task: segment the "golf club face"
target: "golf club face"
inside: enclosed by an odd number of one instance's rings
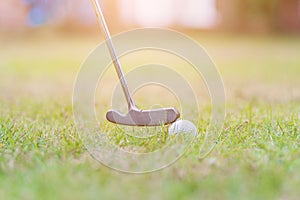
[[[123,114],[115,110],[111,110],[107,112],[106,117],[107,120],[113,123],[122,125],[133,126],[154,126],[167,125],[172,123],[176,121],[180,116],[180,115],[179,111],[175,108],[167,108],[148,110],[141,110],[134,108],[135,109],[130,109],[128,113],[127,114]]]

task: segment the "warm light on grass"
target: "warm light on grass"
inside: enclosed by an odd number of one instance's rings
[[[131,196],[135,199],[147,199],[150,195],[152,199],[231,199],[241,198],[252,199],[298,199],[300,180],[300,139],[300,114],[299,65],[300,39],[296,37],[270,36],[251,37],[246,36],[193,33],[192,37],[205,47],[217,64],[223,77],[227,94],[227,115],[224,130],[214,151],[205,160],[198,160],[198,155],[202,140],[198,140],[185,156],[174,165],[162,171],[151,174],[133,176],[117,173],[101,165],[90,157],[77,134],[73,120],[71,100],[74,80],[82,62],[97,43],[100,37],[66,36],[39,36],[29,39],[12,39],[4,48],[0,48],[0,183],[0,199],[120,199]],[[146,144],[138,143],[120,132],[115,138],[112,132],[111,140],[126,150],[151,151],[168,140],[168,136],[163,134],[148,140]],[[204,100],[200,114],[203,119],[196,125],[200,133],[204,133],[209,122],[210,107]],[[135,59],[133,57],[122,60],[126,64]],[[112,72],[108,75],[112,77],[107,83],[117,76]],[[158,58],[167,60],[171,58],[164,55]],[[182,66],[180,62],[172,59],[177,65]],[[134,149],[135,144],[139,147]]]

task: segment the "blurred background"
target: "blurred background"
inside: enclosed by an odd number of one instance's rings
[[[100,1],[112,35],[138,27],[166,27],[181,31],[194,39],[206,49],[219,68],[225,83],[228,99],[241,99],[247,101],[251,99],[276,100],[300,100],[299,86],[300,64],[299,54],[300,50],[300,0],[177,0],[102,0]],[[3,99],[17,99],[22,96],[39,98],[48,98],[67,97],[68,103],[72,94],[72,87],[81,64],[95,47],[103,39],[90,0],[0,0],[0,97],[6,97]]]
[[[191,29],[206,29],[238,31],[269,32],[300,32],[300,0],[239,0],[136,0],[103,0],[100,2],[105,11],[111,27],[112,31],[119,31],[130,27],[149,26],[177,27]],[[66,29],[72,27],[80,28],[95,27],[96,22],[94,13],[90,4],[89,0],[12,0],[6,1],[2,0],[0,3],[0,25],[1,31],[18,31],[43,26],[49,25]]]

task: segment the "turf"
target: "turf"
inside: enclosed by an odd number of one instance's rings
[[[100,164],[89,155],[78,135],[73,121],[72,104],[72,87],[81,63],[98,42],[98,37],[92,35],[87,37],[49,34],[41,33],[34,37],[2,38],[3,42],[0,49],[0,111],[0,199],[121,199],[125,198],[136,199],[298,199],[300,193],[298,188],[300,184],[300,89],[300,61],[299,57],[300,47],[300,38],[295,36],[249,36],[211,34],[192,32],[188,34],[205,47],[218,66],[224,81],[227,97],[227,113],[224,129],[213,152],[206,159],[198,160],[199,143],[195,143],[178,162],[166,169],[153,173],[138,175],[130,175],[114,171]],[[122,135],[115,138],[115,144],[121,144]],[[149,141],[147,148],[152,149],[156,141]],[[209,116],[209,109],[203,109],[203,116]],[[199,132],[203,131],[203,125],[198,124]]]

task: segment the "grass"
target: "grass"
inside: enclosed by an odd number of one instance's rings
[[[32,38],[5,39],[4,47],[0,49],[0,98],[0,199],[121,199],[125,197],[132,199],[298,199],[300,193],[298,189],[300,182],[300,120],[300,94],[299,90],[300,60],[298,56],[300,49],[300,38],[281,36],[241,36],[195,33],[189,34],[206,47],[217,64],[224,80],[227,96],[227,113],[224,130],[213,152],[206,159],[198,160],[199,143],[195,144],[178,162],[168,168],[154,173],[139,175],[132,175],[116,172],[100,164],[90,157],[78,135],[74,126],[71,101],[73,84],[80,64],[99,39],[93,36],[85,38],[76,36],[68,37],[61,35],[43,35]],[[147,148],[151,150],[157,141],[149,141]],[[116,140],[116,144],[120,143],[125,136],[120,135]],[[203,109],[203,116],[209,116],[209,109]],[[206,127],[199,123],[198,129],[202,132]]]

